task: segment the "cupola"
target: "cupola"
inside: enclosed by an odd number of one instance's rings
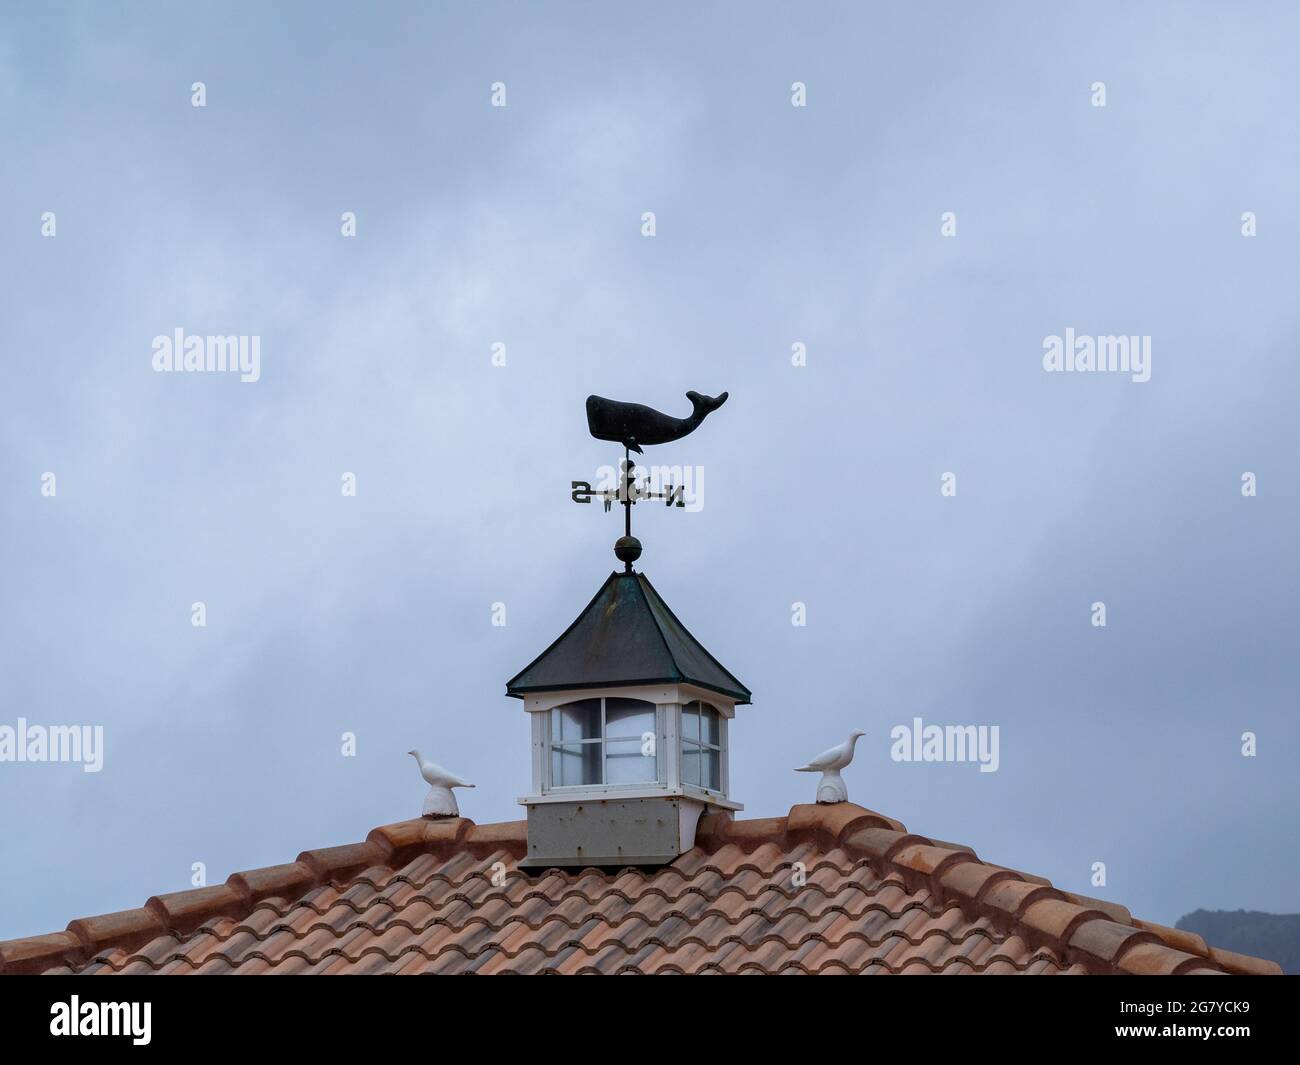
[[[532,789],[520,802],[527,808],[528,854],[522,865],[535,867],[653,865],[668,863],[693,846],[697,821],[708,808],[735,811],[744,808],[731,798],[728,765],[729,735],[737,706],[751,703],[751,692],[683,626],[644,574],[631,568],[642,546],[631,534],[631,506],[651,494],[637,490],[633,462],[626,451],[620,487],[603,495],[626,506],[626,532],[614,546],[624,571],[611,573],[585,608],[554,642],[507,684],[507,694],[522,700],[532,728]],[[592,398],[587,405],[593,435],[597,435]],[[575,481],[575,502],[582,486],[589,496],[600,494]],[[631,431],[621,439],[629,449],[637,442]],[[671,487],[653,498],[676,499]],[[620,405],[601,400],[603,414]],[[668,417],[640,407],[661,419]]]

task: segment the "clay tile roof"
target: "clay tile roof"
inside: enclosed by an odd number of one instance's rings
[[[525,821],[480,826],[461,818],[412,820],[376,829],[361,843],[304,852],[292,863],[234,874],[223,885],[152,897],[140,909],[75,920],[62,932],[0,943],[0,973],[606,973],[1281,974],[1278,964],[1209,947],[1195,934],[1133,919],[1123,907],[1058,890],[1044,879],[983,862],[968,848],[911,834],[898,822],[852,804],[795,806],[787,817],[737,821],[722,813],[702,819],[695,848],[658,870],[520,870],[518,863],[527,853]]]

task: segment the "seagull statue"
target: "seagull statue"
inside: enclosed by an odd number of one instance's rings
[[[795,771],[804,772],[820,772],[822,776],[817,789],[816,802],[827,804],[844,802],[848,800],[847,788],[839,772],[852,762],[856,741],[866,733],[860,730],[853,730],[845,742],[823,752]]]
[[[472,788],[476,785],[464,781],[439,765],[424,758],[417,749],[406,752],[417,760],[423,779],[431,786],[424,802],[422,816],[460,816],[456,800],[451,789],[457,787]]]

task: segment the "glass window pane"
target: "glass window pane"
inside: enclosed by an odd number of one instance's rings
[[[716,791],[721,791],[720,768],[720,751],[705,749],[701,754],[704,769],[703,780],[703,786]]]
[[[566,759],[566,753],[560,748],[552,747],[551,754],[551,786],[562,786],[567,772]]]
[[[580,751],[576,749],[565,749],[553,746],[551,754],[552,763],[551,770],[551,776],[552,786],[563,786],[576,779],[580,778],[581,770]]]
[[[600,699],[587,699],[565,704],[552,710],[551,739],[553,743],[568,742],[585,739],[600,739]]]
[[[587,743],[568,746],[552,746],[552,786],[557,787],[601,784],[601,743]]]
[[[644,733],[656,734],[656,708],[653,703],[641,700],[611,697],[606,699],[606,739],[624,738],[640,740]]]
[[[682,739],[698,742],[700,734],[699,715],[700,705],[698,701],[685,704],[682,708],[681,717]]]
[[[682,747],[681,769],[683,782],[689,784],[700,785],[701,753],[700,748],[687,744]]]
[[[716,709],[708,704],[703,704],[701,716],[701,734],[702,742],[720,746],[721,736],[720,715]]]
[[[609,740],[606,745],[606,784],[627,784],[653,782],[658,779],[656,747],[637,739]]]

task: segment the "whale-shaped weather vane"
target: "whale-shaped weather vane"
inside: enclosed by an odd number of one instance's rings
[[[617,401],[594,395],[587,397],[586,408],[589,431],[595,439],[621,443],[625,451],[618,488],[594,490],[588,481],[573,481],[571,497],[574,502],[590,504],[592,497],[601,498],[607,513],[615,501],[625,506],[625,534],[615,542],[615,554],[625,565],[625,572],[632,573],[632,564],[641,555],[642,545],[631,533],[631,508],[638,500],[663,499],[667,506],[685,507],[683,487],[666,485],[662,491],[652,492],[637,485],[634,476],[635,465],[629,454],[634,451],[643,455],[642,445],[654,445],[681,439],[695,430],[711,412],[723,405],[729,396],[725,391],[713,398],[691,390],[685,394],[692,404],[692,413],[684,418],[675,417],[641,404]]]
[[[679,439],[694,431],[710,413],[723,405],[729,396],[726,391],[713,398],[694,391],[685,394],[692,404],[692,414],[685,418],[676,418],[644,405],[611,400],[593,395],[586,399],[586,410],[590,433],[596,439],[622,443],[627,450],[643,454],[641,444],[651,445],[664,443]]]

